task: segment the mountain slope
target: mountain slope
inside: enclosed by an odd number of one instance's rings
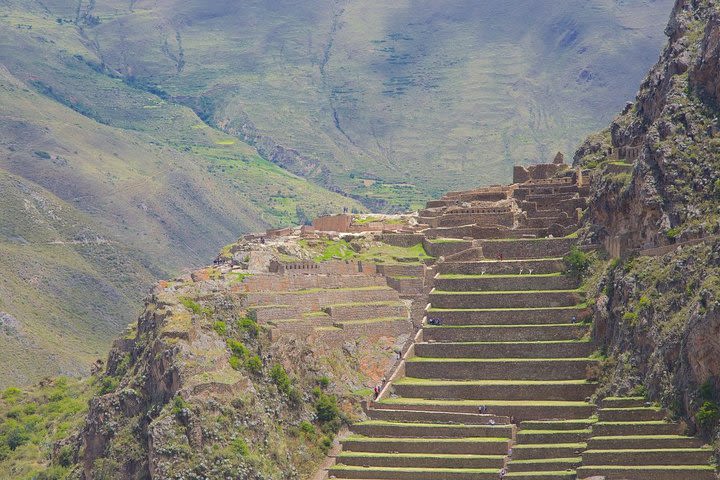
[[[452,6],[427,1],[357,2],[321,0],[302,2],[141,0],[122,5],[102,0],[81,3],[91,17],[76,14],[76,2],[46,2],[49,18],[88,24],[83,29],[96,54],[109,68],[191,106],[214,124],[255,144],[267,158],[323,185],[340,188],[375,206],[418,206],[422,200],[449,189],[506,181],[513,163],[546,158],[555,150],[570,150],[588,133],[604,125],[635,91],[635,85],[656,57],[671,0],[589,1],[454,2]]]
[[[244,232],[303,221],[309,216],[361,206],[355,202],[317,187],[261,158],[255,149],[204,124],[190,109],[169,103],[103,72],[84,45],[85,40],[76,28],[33,14],[9,15],[6,4],[0,34],[0,173],[3,200],[0,206],[0,244],[3,270],[1,314],[18,334],[0,335],[3,359],[17,359],[17,367],[0,372],[0,385],[36,380],[48,374],[87,372],[92,359],[105,354],[111,339],[134,317],[138,302],[152,282],[184,268],[203,264],[222,246]]]
[[[575,165],[593,169],[592,201],[586,216],[588,222],[587,241],[604,244],[619,259],[613,262],[598,286],[595,310],[595,335],[606,353],[605,394],[648,393],[695,429],[716,440],[715,448],[719,452],[718,421],[720,417],[720,296],[720,127],[720,91],[716,88],[720,77],[720,3],[716,0],[677,0],[667,30],[669,41],[658,61],[642,84],[636,100],[602,132],[589,138],[575,154]]]

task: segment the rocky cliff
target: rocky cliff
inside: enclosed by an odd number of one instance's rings
[[[718,118],[720,63],[720,1],[677,0],[666,32],[670,40],[642,85],[634,103],[628,105],[607,130],[587,139],[575,155],[575,164],[592,169],[594,182],[585,235],[588,243],[603,243],[612,255],[623,259],[612,262],[597,289],[595,336],[607,354],[605,393],[648,392],[693,427],[711,436],[720,418],[718,403],[720,399],[720,285],[717,280],[720,270],[719,214],[720,186],[720,125]]]
[[[325,296],[346,309],[354,307],[347,300],[351,294],[386,294],[397,298],[397,292],[386,286],[364,286],[386,281],[381,275],[359,274],[278,275],[267,273],[268,262],[278,254],[264,241],[254,240],[255,251],[236,244],[234,250],[244,250],[240,259],[254,266],[263,263],[265,274],[256,274],[224,264],[203,269],[172,281],[160,282],[146,300],[143,314],[113,346],[104,372],[97,380],[99,392],[90,402],[88,416],[73,453],[78,460],[77,479],[203,479],[207,478],[286,479],[311,477],[345,423],[363,414],[359,404],[389,372],[404,344],[412,337],[410,319],[395,318],[394,329],[378,321],[358,329],[343,325],[313,328],[328,315],[314,305],[316,296]],[[275,314],[286,328],[276,328],[264,318],[304,303],[312,310],[296,320]],[[284,239],[275,242],[285,251],[301,251],[303,246]],[[306,288],[312,280],[320,288]],[[338,266],[347,269],[347,261]]]

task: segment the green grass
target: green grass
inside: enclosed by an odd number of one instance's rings
[[[575,344],[582,343],[586,344],[592,341],[589,339],[579,339],[577,340],[556,340],[534,341],[508,341],[496,342],[492,341],[478,342],[434,342],[434,344],[446,344],[471,346],[474,345],[533,345],[538,344],[542,345],[569,344]]]
[[[511,428],[509,425],[477,425],[455,424],[422,423],[410,422],[399,422],[375,420],[368,420],[366,421],[359,422],[354,425],[369,426],[386,426],[401,427],[424,428],[443,428],[450,427],[460,429],[477,429],[477,428],[502,430]]]
[[[517,433],[519,437],[538,434],[548,435],[577,434],[589,434],[593,431],[589,429],[569,430],[524,430]],[[596,436],[592,438],[597,438]]]
[[[333,304],[327,305],[328,308],[333,307],[344,307],[367,306],[400,306],[405,305],[401,302],[395,301],[378,301],[376,302],[357,302],[343,303]]]
[[[549,477],[566,478],[570,476],[574,477],[574,470],[564,470],[562,471],[552,471],[530,472],[510,472],[504,476],[507,478],[522,477],[532,477],[534,476],[546,478]]]
[[[338,325],[350,326],[357,325],[366,325],[380,323],[400,321],[409,321],[409,318],[389,317],[379,318],[365,319],[355,320],[339,321]]]
[[[645,465],[627,466],[605,465],[593,465],[587,467],[594,469],[603,469],[627,471],[641,470],[652,471],[672,471],[679,470],[677,471],[686,470],[709,471],[715,471],[715,467],[710,465]]]
[[[490,359],[486,358],[444,358],[422,357],[414,357],[407,360],[408,362],[429,363],[459,363],[463,362],[480,364],[485,363],[531,363],[554,362],[593,362],[594,360],[590,358],[494,358]]]
[[[643,439],[652,440],[675,439],[682,439],[693,438],[681,435],[624,435],[622,436],[592,436],[593,440],[645,440]]]
[[[457,295],[488,295],[523,294],[530,294],[543,293],[547,294],[552,293],[586,293],[583,289],[577,288],[579,289],[537,290],[519,290],[497,291],[455,291],[433,290],[430,294]]]
[[[570,306],[550,307],[537,307],[505,308],[499,308],[479,309],[475,308],[459,309],[437,308],[430,308],[428,312],[495,312],[502,312],[506,311],[510,312],[529,311],[539,311],[562,310],[567,310],[584,309],[588,307],[587,303],[578,304]]]
[[[587,444],[583,442],[573,442],[571,443],[565,443],[543,444],[531,444],[527,445],[517,444],[513,447],[514,450],[533,449],[548,449],[548,450],[557,448],[578,449],[585,449],[587,446]]]
[[[479,444],[490,443],[504,443],[508,442],[508,438],[500,437],[465,437],[443,438],[419,438],[397,437],[369,437],[358,435],[351,435],[344,440],[348,441],[378,443],[406,442],[409,443],[440,443],[444,444],[463,443],[475,443]]]
[[[380,403],[390,405],[405,405],[409,404],[418,405],[433,405],[456,406],[478,406],[482,405],[491,406],[524,406],[531,407],[535,406],[550,407],[586,407],[591,404],[579,401],[551,401],[539,400],[535,401],[529,400],[441,400],[418,398],[395,397],[383,399]]]
[[[455,469],[451,468],[424,468],[402,467],[365,467],[347,466],[342,464],[340,465],[336,465],[331,468],[331,472],[341,472],[346,471],[348,472],[374,470],[386,472],[411,473],[446,473],[450,474],[455,473],[478,474],[492,474],[497,473],[497,469],[471,469],[459,468]]]
[[[713,449],[710,447],[705,447],[701,448],[670,448],[664,449],[660,448],[650,449],[596,449],[586,450],[586,453],[666,453],[670,454],[675,453],[686,453],[705,452],[712,453]]]
[[[592,382],[585,380],[539,380],[535,381],[525,380],[443,380],[425,379],[409,377],[404,377],[394,382],[397,385],[417,385],[440,386],[473,385],[483,386],[484,385],[510,385],[525,386],[548,385],[585,385]]]
[[[528,465],[543,464],[549,462],[558,462],[572,464],[577,464],[581,462],[581,457],[575,457],[571,458],[563,458],[541,459],[535,459],[519,460],[513,459],[512,462],[513,465]]]
[[[350,452],[344,451],[337,456],[341,463],[343,458],[363,458],[367,457],[372,458],[396,458],[413,459],[436,458],[452,460],[488,459],[489,460],[501,459],[505,457],[498,455],[484,455],[462,454],[438,454],[434,453],[430,454],[420,453],[385,453],[363,452]]]
[[[88,401],[96,391],[89,381],[78,381],[62,377],[58,377],[42,386],[30,388],[26,390],[14,389],[7,389],[0,394],[0,475],[12,473],[12,479],[25,480],[35,479],[42,472],[46,472],[50,467],[57,474],[68,474],[68,465],[50,465],[49,459],[55,442],[67,439],[81,427],[88,409]]]
[[[497,278],[546,278],[559,277],[563,276],[562,272],[555,272],[557,273],[535,274],[483,274],[485,275],[477,274],[441,274],[436,277],[438,279],[463,280],[464,279]]]
[[[493,324],[483,325],[428,325],[424,327],[430,330],[435,329],[474,329],[479,330],[492,328],[499,329],[509,329],[509,330],[521,328],[530,328],[540,330],[551,328],[557,328],[561,327],[570,328],[580,328],[585,326],[583,324],[575,323],[577,324],[569,323],[558,323],[554,324],[499,324],[491,325]],[[535,342],[526,342],[530,344]]]

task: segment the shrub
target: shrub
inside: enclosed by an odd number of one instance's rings
[[[21,395],[23,391],[18,388],[12,387],[10,387],[5,389],[2,393],[2,397],[4,400],[8,400],[15,399]]]
[[[715,426],[720,419],[720,408],[717,403],[706,400],[696,414],[696,419],[699,426],[704,429],[709,430]]]
[[[302,421],[299,426],[300,431],[306,434],[314,434],[315,432],[315,428],[310,422],[306,421]]]
[[[242,366],[242,364],[241,359],[234,355],[229,358],[229,363],[231,367],[235,370],[240,370]]]
[[[275,364],[272,368],[270,374],[271,379],[272,379],[282,393],[289,395],[292,388],[292,383],[290,378],[283,366],[279,364]]]
[[[30,437],[28,433],[22,425],[14,423],[8,430],[5,436],[5,442],[10,450],[14,450],[30,441]]]
[[[324,436],[322,440],[321,445],[321,449],[323,453],[327,453],[332,447],[333,441],[331,437],[327,436]]]
[[[100,381],[100,387],[98,391],[98,395],[104,395],[115,391],[119,385],[119,381],[117,378],[110,376],[104,376]]]
[[[232,451],[242,457],[246,457],[249,453],[249,448],[246,441],[242,438],[237,438],[231,442],[231,447]]]
[[[209,315],[212,311],[208,308],[203,307],[196,302],[191,299],[187,297],[180,297],[179,302],[186,308],[195,314]]]
[[[172,405],[172,409],[171,411],[173,415],[177,416],[182,414],[184,410],[189,409],[189,404],[180,396],[178,395],[174,397]]]
[[[227,339],[227,345],[229,349],[230,349],[234,356],[244,359],[248,358],[250,355],[248,348],[242,343],[236,340],[232,339]]]
[[[330,385],[330,381],[329,377],[325,376],[323,376],[318,379],[318,384],[319,384],[321,388],[325,389]]]
[[[700,398],[705,401],[709,401],[713,400],[714,396],[714,392],[715,388],[713,380],[708,380],[700,386],[699,390]]]
[[[72,445],[64,445],[60,450],[57,456],[57,462],[60,466],[65,467],[70,467],[74,462],[74,453]]]
[[[254,355],[247,359],[246,364],[247,369],[252,373],[257,374],[261,373],[262,369],[262,361],[258,355]]]
[[[651,301],[647,296],[643,296],[639,299],[638,304],[638,308],[641,312],[642,311],[649,309],[651,305]]]
[[[638,314],[634,312],[626,312],[623,316],[623,321],[624,321],[631,324],[635,324],[638,318]]]
[[[246,332],[252,337],[257,337],[259,333],[260,328],[258,324],[255,320],[245,317],[247,318],[242,318],[237,321],[237,325],[240,330]]]
[[[227,332],[227,326],[225,322],[221,321],[215,321],[213,324],[213,330],[221,336],[226,336]]]
[[[680,235],[681,231],[682,231],[680,227],[675,227],[668,229],[666,232],[666,236],[671,240],[676,238]]]
[[[322,422],[330,422],[337,419],[339,416],[339,409],[336,397],[332,395],[322,393],[316,401],[315,406],[318,419]]]
[[[591,259],[589,255],[575,246],[573,246],[568,254],[564,257],[564,261],[570,273],[580,276],[584,274],[589,268],[591,264]]]

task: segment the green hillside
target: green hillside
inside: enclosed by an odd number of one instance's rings
[[[243,232],[301,222],[318,214],[362,207],[356,202],[318,187],[261,158],[253,147],[207,126],[189,109],[166,101],[98,70],[78,30],[41,15],[22,14],[6,5],[0,19],[0,168],[0,362],[14,367],[0,372],[0,385],[26,383],[50,374],[86,372],[93,359],[105,356],[112,338],[138,314],[142,298],[155,280],[178,273],[184,268],[205,264],[220,248]]]
[[[664,43],[663,31],[672,0],[598,0],[489,2],[375,1],[357,2],[318,0],[300,2],[259,0],[247,2],[194,0],[80,1],[45,1],[47,19],[81,25],[96,58],[121,75],[162,92],[175,101],[191,106],[210,122],[257,145],[265,157],[323,185],[341,188],[376,207],[417,205],[423,199],[450,189],[508,181],[513,163],[548,159],[558,150],[571,152],[584,136],[606,124],[636,92],[636,86]]]

